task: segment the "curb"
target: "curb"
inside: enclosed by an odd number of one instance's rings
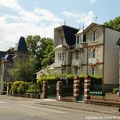
[[[120,116],[119,111],[118,114],[115,114],[116,113],[102,112],[102,111],[97,111],[97,110],[87,110],[87,109],[83,109],[83,108],[76,108],[76,107],[72,107],[72,106],[64,106],[64,105],[53,105],[53,104],[47,103],[47,104],[46,103],[36,103],[41,105],[56,106],[56,107],[63,107],[63,108],[68,108],[68,109],[82,110],[82,111],[87,111],[87,112],[97,112],[97,113],[109,114],[109,115],[116,115],[116,116]],[[118,114],[119,114],[119,115]]]

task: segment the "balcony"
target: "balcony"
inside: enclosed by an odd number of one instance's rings
[[[97,58],[89,58],[89,64],[96,64],[97,62]]]
[[[82,66],[82,60],[77,59],[73,59],[72,62],[72,67],[78,67]]]

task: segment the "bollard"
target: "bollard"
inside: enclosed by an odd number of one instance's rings
[[[80,82],[80,79],[77,75],[75,78],[74,76],[74,80],[73,91],[73,97],[74,101],[77,101],[79,96],[79,88],[80,90],[79,86]]]
[[[87,103],[87,100],[90,99],[89,90],[90,92],[90,81],[91,83],[90,76],[88,75],[86,75],[84,79],[84,103]]]

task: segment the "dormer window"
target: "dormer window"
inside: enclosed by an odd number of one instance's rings
[[[83,41],[83,35],[80,35],[80,43],[84,42]]]
[[[81,34],[82,35],[76,36],[76,44],[78,44],[82,43],[86,41],[85,35]]]
[[[76,44],[84,43],[83,42],[83,35],[78,35],[80,36],[76,36]]]

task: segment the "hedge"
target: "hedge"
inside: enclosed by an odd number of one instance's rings
[[[59,80],[63,81],[64,84],[73,84],[74,79],[75,75],[70,74],[68,75],[64,75],[68,78],[67,79],[66,81],[63,76],[45,76],[38,79],[37,82],[38,83],[42,85],[43,81],[48,81],[49,84],[56,84],[58,80],[59,82]],[[91,85],[98,85],[102,84],[102,77],[100,76],[90,75],[91,79]],[[84,79],[85,75],[81,75],[79,76],[80,78],[80,84],[84,84]],[[64,79],[61,79],[62,78]]]

